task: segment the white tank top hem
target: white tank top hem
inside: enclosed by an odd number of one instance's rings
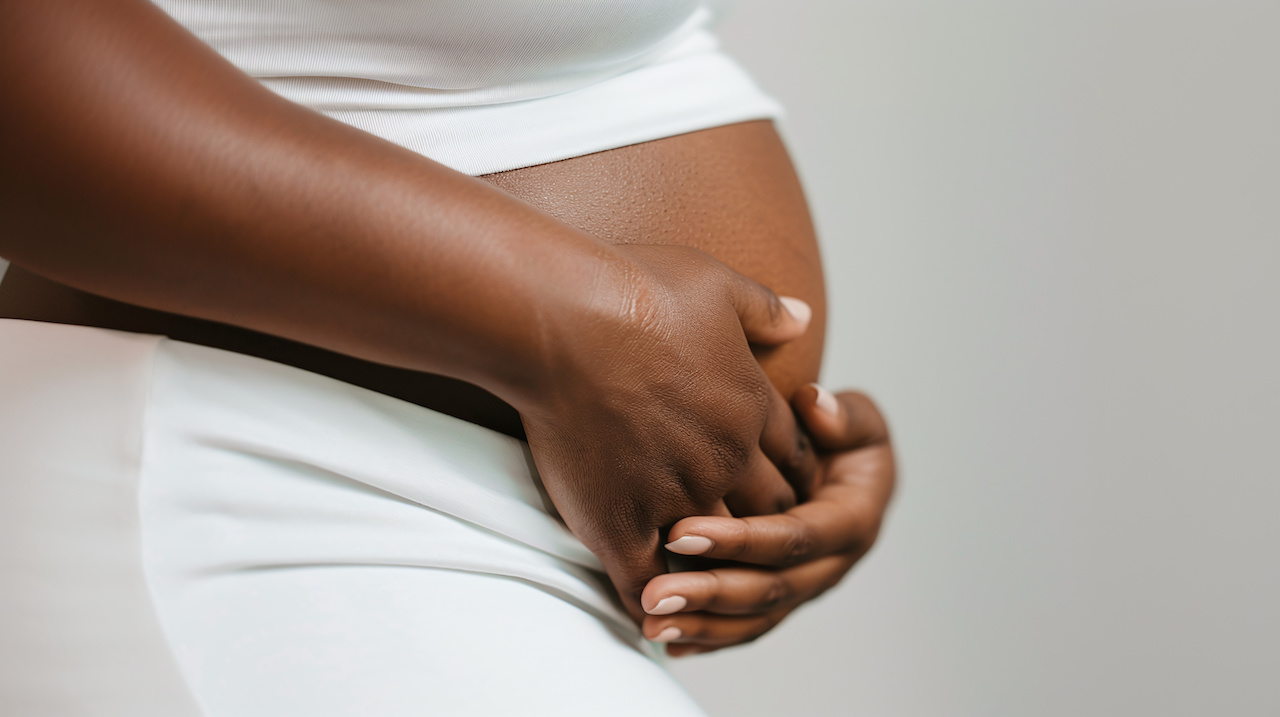
[[[778,118],[783,110],[736,63],[720,51],[710,27],[716,16],[709,3],[680,0],[583,0],[513,3],[497,0],[394,0],[376,5],[309,0],[154,0],[157,4],[239,68],[285,98],[472,175],[502,172],[743,121]]]

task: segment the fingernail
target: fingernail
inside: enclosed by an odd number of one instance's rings
[[[664,547],[671,552],[683,555],[700,555],[705,553],[714,547],[714,543],[711,539],[701,536],[687,535],[669,543]]]
[[[817,394],[816,407],[832,416],[838,416],[838,402],[835,396],[825,388],[815,382],[809,385],[816,389]]]
[[[798,298],[785,296],[779,297],[779,299],[789,313],[799,322],[807,326],[812,316],[812,309],[808,303]]]
[[[669,626],[661,631],[657,636],[652,639],[653,642],[666,643],[679,639],[682,635],[682,631],[678,628],[674,626]]]
[[[651,609],[646,612],[652,615],[665,615],[675,613],[684,609],[687,605],[687,599],[682,596],[671,596],[661,600]]]

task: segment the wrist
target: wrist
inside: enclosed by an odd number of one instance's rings
[[[621,325],[635,314],[643,281],[643,269],[614,248],[587,237],[588,241],[545,253],[555,266],[521,272],[519,282],[523,285],[512,302],[512,317],[519,317],[492,352],[483,385],[528,416],[551,412],[580,392],[597,390],[591,386],[592,369],[610,358],[606,354],[626,340]]]

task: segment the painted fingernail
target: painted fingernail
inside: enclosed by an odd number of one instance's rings
[[[710,539],[702,536],[687,535],[680,538],[665,545],[666,549],[674,553],[685,555],[700,555],[706,553],[714,546],[714,542]]]
[[[672,596],[661,599],[652,609],[646,611],[652,615],[665,615],[675,613],[684,609],[687,605],[687,599],[682,596]]]
[[[657,636],[652,639],[653,642],[666,643],[671,642],[681,637],[683,633],[680,629],[674,626],[669,626],[661,631]]]
[[[798,298],[785,296],[779,297],[779,299],[789,313],[799,322],[807,326],[811,319],[812,315],[812,309],[808,303]]]
[[[826,389],[817,383],[812,383],[811,385],[817,392],[816,407],[832,416],[838,415],[838,403],[836,397]]]

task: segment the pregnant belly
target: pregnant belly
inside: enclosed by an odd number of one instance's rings
[[[489,182],[574,226],[611,243],[675,244],[696,247],[782,294],[800,297],[814,306],[814,323],[806,336],[790,344],[757,354],[768,374],[784,395],[817,377],[822,347],[825,306],[820,259],[811,222],[800,186],[786,152],[771,123],[762,121],[721,127],[553,163],[482,177]],[[174,339],[252,355],[327,375],[513,435],[523,435],[519,417],[510,406],[479,388],[455,380],[376,364],[244,329],[123,304],[58,284],[13,266],[0,284],[0,317],[78,324],[168,336]]]

